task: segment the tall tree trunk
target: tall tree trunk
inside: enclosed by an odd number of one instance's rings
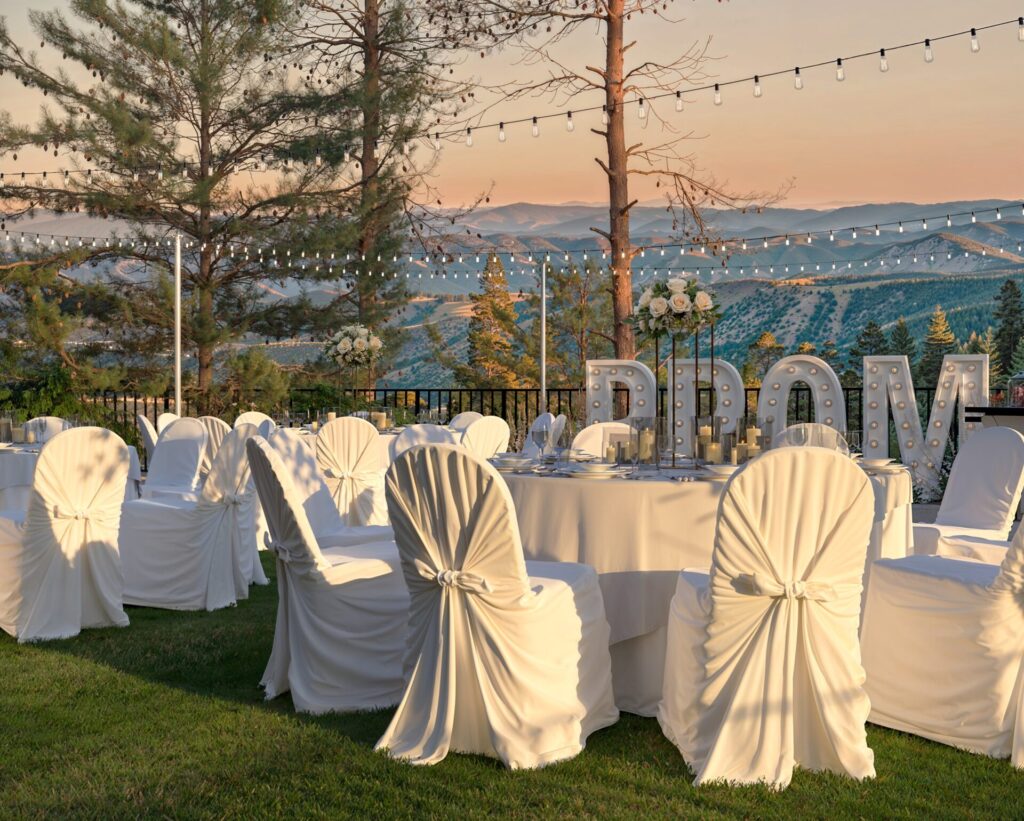
[[[615,349],[615,356],[620,359],[634,359],[636,351],[633,330],[626,322],[632,313],[632,287],[631,264],[633,252],[630,240],[629,215],[631,207],[628,188],[628,158],[625,140],[625,116],[623,101],[624,0],[608,0],[606,21],[606,103],[609,123],[606,130],[607,158],[606,172],[609,185],[609,238],[612,272],[612,295]]]

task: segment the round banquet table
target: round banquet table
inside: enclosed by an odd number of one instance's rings
[[[688,568],[707,569],[711,562],[718,506],[726,482],[714,481],[677,482],[664,477],[638,480],[577,478],[504,473],[514,503],[526,559],[590,564],[598,573],[611,633],[610,646],[616,703],[620,710],[647,716],[655,716],[661,696],[669,608],[680,570]],[[897,469],[870,474],[876,501],[875,521],[868,553],[868,564],[875,558],[912,554],[911,484],[909,471]]]
[[[7,445],[0,446],[0,510],[11,511],[25,511],[27,508],[36,465],[42,445]],[[126,501],[138,498],[140,485],[142,478],[137,450],[132,446],[128,446],[130,457],[130,465],[125,496]]]

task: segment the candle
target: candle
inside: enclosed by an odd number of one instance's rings
[[[311,432],[316,433],[319,427],[319,421],[314,419],[312,421],[310,426]]]
[[[747,446],[747,456],[748,460],[753,459],[760,455],[761,451],[761,447],[758,445],[750,442]]]
[[[715,442],[709,442],[705,448],[705,461],[712,464],[717,464],[722,462],[722,447],[721,443]]]
[[[334,421],[337,417],[337,416],[336,412],[328,412],[327,415],[327,420],[330,421]]]
[[[10,419],[0,419],[0,441],[6,442],[11,440],[12,432],[12,423]]]
[[[712,432],[712,427],[709,425],[704,425],[699,428],[698,434],[702,437],[706,436],[710,439]]]
[[[617,451],[615,444],[609,444],[605,450],[605,456],[604,461],[607,463],[616,463]]]
[[[24,431],[24,440],[26,444],[34,444],[36,441],[36,433],[34,429],[30,428]]]
[[[654,432],[651,430],[641,430],[639,438],[639,462],[648,463],[653,460],[654,448]]]
[[[370,414],[372,424],[379,430],[386,428],[387,424],[387,414],[383,412],[374,412]]]
[[[760,428],[754,427],[746,427],[746,442],[750,445],[757,445],[759,441],[759,437],[761,436],[761,432]]]
[[[13,426],[12,429],[12,441],[15,443],[25,443],[25,432],[23,427],[19,426]]]
[[[733,464],[739,465],[746,461],[748,454],[748,447],[746,443],[737,443],[732,447],[730,463]]]

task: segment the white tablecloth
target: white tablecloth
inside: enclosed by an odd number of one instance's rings
[[[624,711],[654,716],[660,699],[665,647],[665,628],[679,570],[689,567],[705,569],[711,565],[718,505],[725,483],[708,481],[680,483],[666,480],[604,480],[504,474],[516,507],[525,558],[590,564],[598,572],[611,632],[611,652],[617,704]],[[876,522],[868,559],[907,554],[912,539],[910,475],[906,470],[871,476],[876,498]]]
[[[9,511],[22,511],[27,510],[30,490],[41,446],[0,445],[0,510]],[[134,447],[128,446],[131,460],[125,499],[130,500],[138,497],[138,486],[142,479],[138,455]]]

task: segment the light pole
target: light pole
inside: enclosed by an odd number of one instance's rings
[[[540,405],[538,411],[538,415],[547,411],[546,363],[547,319],[546,302],[547,298],[546,277],[547,263],[543,262],[541,270],[541,313],[540,317],[541,329],[540,374]]]
[[[174,284],[174,391],[175,405],[174,412],[179,415],[183,415],[181,389],[182,391],[181,354],[181,295],[182,289],[181,266],[181,234],[176,232],[175,237]]]

